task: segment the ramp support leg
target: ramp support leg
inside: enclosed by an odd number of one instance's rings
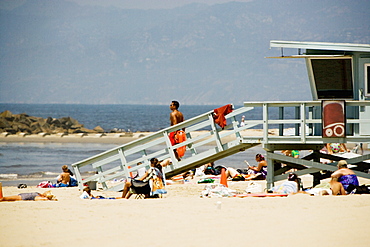
[[[274,185],[274,161],[271,157],[270,153],[273,153],[273,151],[268,151],[266,156],[267,162],[267,178],[266,176],[267,184],[267,190],[270,190]]]

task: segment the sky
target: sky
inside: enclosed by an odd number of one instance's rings
[[[229,0],[66,0],[77,3],[81,5],[90,5],[109,6],[113,6],[126,9],[169,9],[183,6],[184,5],[192,3],[202,3],[210,5],[231,2],[233,2]],[[249,2],[252,0],[240,0],[236,2]]]

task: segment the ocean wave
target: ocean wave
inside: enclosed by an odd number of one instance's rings
[[[17,175],[20,176],[18,177],[23,179],[28,178],[45,178],[56,177],[60,174],[59,173],[51,172],[47,172],[43,171],[41,172],[36,172],[28,174],[21,175]]]
[[[18,179],[18,174],[0,174],[0,179],[9,180],[14,180]]]
[[[26,164],[28,165],[22,164],[16,164],[12,165],[2,165],[1,168],[23,168],[34,167],[34,165],[32,164]]]

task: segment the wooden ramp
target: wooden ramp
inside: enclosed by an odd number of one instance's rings
[[[104,190],[109,190],[118,191],[123,189],[123,182],[112,183],[113,180],[118,180],[122,178],[132,177],[141,168],[147,169],[150,165],[150,159],[155,158],[162,160],[169,158],[172,160],[172,164],[164,168],[165,175],[169,177],[180,173],[223,158],[260,144],[260,140],[254,140],[250,142],[243,142],[243,138],[241,132],[256,125],[252,123],[241,127],[235,117],[253,109],[253,107],[242,107],[225,116],[228,124],[223,129],[214,123],[213,110],[201,115],[185,121],[177,125],[169,127],[145,137],[132,142],[112,149],[76,163],[72,164],[80,189],[83,189],[83,184],[92,181],[96,181],[102,184]],[[168,133],[185,128],[187,139],[185,142],[172,146],[168,137]],[[187,150],[184,157],[179,161],[175,158],[174,149],[186,145]]]

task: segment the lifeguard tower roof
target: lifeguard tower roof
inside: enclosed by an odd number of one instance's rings
[[[344,51],[361,52],[370,52],[370,45],[368,44],[361,44],[345,43],[341,43],[319,42],[309,42],[287,41],[281,41],[274,40],[270,41],[270,47],[291,48],[303,49],[324,50]]]
[[[313,100],[337,99],[352,100],[370,100],[370,44],[335,43],[323,42],[312,42],[282,41],[272,40],[270,43],[270,48],[274,47],[281,48],[281,56],[271,58],[305,58],[311,90]],[[284,55],[284,48],[294,48],[298,49],[297,55]]]

